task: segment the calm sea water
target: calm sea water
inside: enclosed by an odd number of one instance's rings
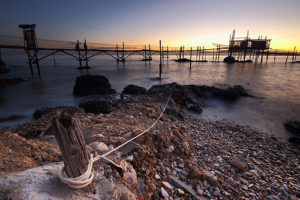
[[[196,84],[200,85],[204,84],[219,87],[225,87],[238,84],[243,86],[252,94],[262,98],[257,99],[251,98],[242,98],[234,103],[230,103],[212,99],[206,101],[207,106],[200,117],[216,120],[229,120],[254,127],[263,131],[267,134],[272,134],[285,139],[290,135],[285,130],[282,124],[287,120],[300,120],[300,64],[284,64],[285,58],[277,57],[275,64],[271,56],[268,63],[251,64],[247,63],[237,63],[232,65],[228,65],[223,63],[193,63],[190,70],[190,63],[178,63],[171,61],[175,56],[170,58],[168,63],[165,61],[163,67],[163,80],[154,82],[152,78],[158,76],[159,58],[154,56],[154,60],[151,63],[147,62],[137,61],[142,57],[136,56],[131,57],[125,64],[121,63],[117,64],[111,57],[104,55],[97,56],[91,59],[89,63],[92,68],[88,72],[77,70],[78,62],[71,57],[63,55],[56,55],[56,65],[54,64],[52,56],[40,62],[42,75],[40,78],[37,74],[31,76],[25,53],[22,51],[2,50],[3,58],[11,72],[4,75],[0,75],[1,78],[22,77],[27,81],[8,87],[0,92],[8,100],[0,105],[0,116],[15,114],[25,115],[27,118],[9,122],[0,123],[0,127],[13,126],[31,119],[34,109],[43,106],[76,105],[81,100],[72,95],[72,90],[77,76],[85,74],[100,74],[106,76],[110,81],[113,88],[120,92],[127,84],[136,84],[149,88],[155,84],[175,82],[183,84]]]

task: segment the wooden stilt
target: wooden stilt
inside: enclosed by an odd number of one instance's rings
[[[162,51],[161,40],[159,41],[160,51],[160,59],[159,72],[159,79],[161,79],[162,69]]]
[[[286,59],[285,64],[287,64],[289,55],[289,53],[288,51]]]
[[[275,64],[277,54],[277,50],[276,49],[274,56],[274,62]]]

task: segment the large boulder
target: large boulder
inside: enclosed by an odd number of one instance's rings
[[[148,91],[148,94],[153,95],[159,95],[168,96],[170,93],[171,95],[171,96],[177,104],[184,106],[186,105],[186,104],[190,99],[188,95],[189,94],[188,87],[185,85],[181,85],[177,83],[173,83],[161,85],[155,85],[151,87]]]
[[[106,114],[111,112],[118,106],[119,100],[116,99],[116,96],[113,95],[107,96],[96,95],[96,96],[87,97],[80,102],[79,107],[83,108],[85,112],[90,113],[96,114],[100,114],[101,113]]]
[[[300,136],[300,121],[289,121],[284,123],[285,128],[293,134]]]
[[[143,87],[142,87],[135,85],[131,84],[127,86],[126,86],[123,91],[122,93],[136,95],[144,94],[148,91]]]
[[[83,76],[77,77],[76,82],[73,89],[73,94],[79,96],[83,96],[99,94],[104,95],[109,94],[113,94],[117,92],[115,90],[111,88],[111,85],[106,77],[98,75],[85,75]]]
[[[235,58],[231,56],[227,56],[229,57],[225,57],[223,61],[223,62],[228,63],[234,63],[235,62]]]

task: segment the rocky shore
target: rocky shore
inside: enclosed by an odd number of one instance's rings
[[[225,90],[214,88],[191,86],[183,86],[174,83],[161,86],[154,86],[149,91],[131,86],[125,90],[137,95],[129,95],[123,92],[120,99],[115,99],[113,109],[107,109],[103,114],[101,110],[97,113],[85,112],[85,107],[68,107],[46,108],[37,110],[34,115],[37,119],[11,130],[1,131],[0,150],[0,198],[19,197],[21,191],[15,193],[16,189],[22,190],[21,182],[28,184],[35,184],[26,182],[26,173],[35,178],[34,172],[44,173],[39,179],[55,180],[56,173],[46,175],[46,171],[57,167],[61,158],[51,126],[51,119],[57,111],[63,110],[70,113],[78,119],[87,144],[100,154],[121,144],[140,133],[147,128],[157,119],[165,103],[172,87],[171,99],[163,116],[153,128],[146,134],[122,148],[116,153],[109,157],[118,163],[125,160],[132,169],[129,173],[120,172],[113,166],[101,160],[95,163],[94,169],[97,177],[94,181],[99,186],[98,195],[82,195],[82,191],[68,196],[56,196],[50,189],[43,190],[46,197],[56,199],[111,199],[248,199],[266,199],[271,200],[300,198],[300,150],[293,145],[279,140],[246,126],[242,126],[231,122],[215,122],[193,117],[190,113],[192,105],[202,109],[202,104],[197,103],[194,99],[209,95],[227,100],[249,96],[245,90],[236,86]],[[94,104],[106,105],[92,97]],[[28,173],[20,172],[29,168]],[[22,181],[15,177],[24,177]],[[36,194],[40,192],[31,188]],[[41,168],[30,169],[41,165]],[[85,99],[83,103],[89,102]]]

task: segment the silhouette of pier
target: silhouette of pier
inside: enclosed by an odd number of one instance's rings
[[[270,49],[270,45],[271,39],[263,38],[261,36],[257,39],[250,39],[248,32],[246,37],[241,38],[235,37],[235,29],[230,37],[229,45],[215,44],[213,48],[207,48],[203,46],[191,47],[186,47],[182,46],[178,48],[166,46],[163,47],[160,40],[158,48],[153,47],[149,44],[141,48],[130,48],[125,46],[124,41],[120,48],[118,44],[114,47],[89,48],[85,39],[83,47],[78,40],[74,47],[63,48],[39,47],[35,31],[36,24],[23,24],[18,26],[23,30],[23,45],[0,45],[0,62],[4,63],[1,57],[1,49],[24,49],[27,55],[31,73],[33,74],[33,66],[35,64],[39,75],[41,73],[39,62],[51,56],[56,64],[55,54],[62,53],[72,57],[78,61],[78,69],[89,69],[89,65],[88,61],[92,58],[99,55],[107,55],[109,56],[118,62],[125,62],[130,56],[135,55],[142,56],[141,62],[142,61],[152,62],[152,55],[159,55],[160,59],[159,69],[161,78],[162,67],[162,63],[165,58],[168,62],[170,55],[176,55],[177,59],[173,61],[180,62],[189,62],[190,64],[193,62],[208,62],[208,56],[212,58],[211,62],[220,62],[220,55],[226,55],[235,62],[268,62],[270,56],[274,57],[273,62],[276,62],[277,56],[287,56],[285,63],[288,63],[289,59],[291,59],[291,63],[296,63],[300,62],[296,60],[298,53],[295,47],[293,52],[286,52]],[[47,54],[42,56],[38,56],[40,51],[47,51]]]

